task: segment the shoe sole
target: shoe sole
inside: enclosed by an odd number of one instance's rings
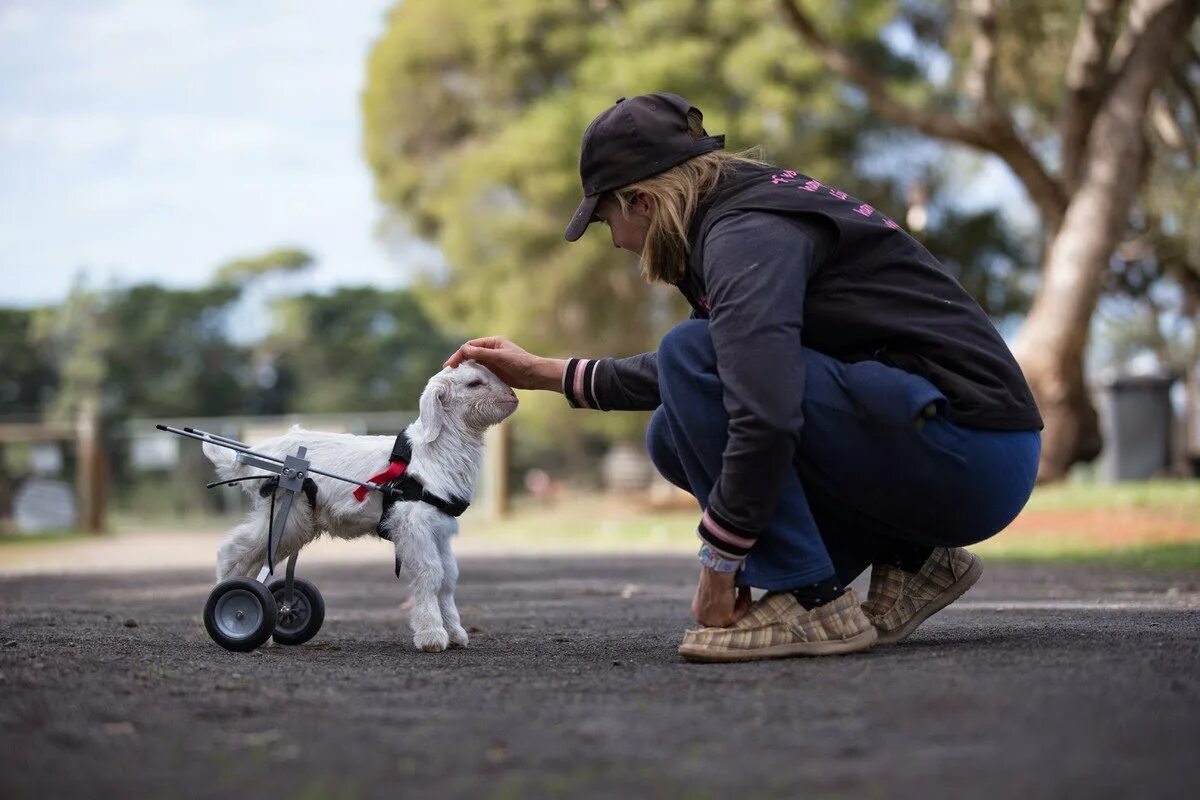
[[[862,651],[875,645],[878,634],[873,627],[849,639],[812,642],[801,642],[767,647],[750,650],[717,650],[701,647],[679,646],[678,653],[688,661],[711,663],[742,662],[793,657],[839,655]]]
[[[981,577],[983,569],[982,559],[971,553],[971,564],[963,576],[926,604],[906,623],[893,631],[878,633],[877,644],[883,646],[899,643],[909,636],[923,622],[958,599],[970,589]]]

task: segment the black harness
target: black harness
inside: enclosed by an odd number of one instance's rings
[[[401,432],[396,438],[388,461],[393,464],[403,464],[406,472],[381,485],[382,503],[381,517],[376,529],[379,536],[385,539],[389,538],[383,527],[383,523],[395,502],[424,502],[453,517],[459,517],[469,508],[469,502],[457,499],[446,500],[426,490],[420,479],[408,472],[407,467],[412,458],[412,449],[405,432]]]

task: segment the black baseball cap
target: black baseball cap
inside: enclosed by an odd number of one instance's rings
[[[724,135],[706,136],[696,139],[689,133],[688,113],[700,111],[681,96],[671,93],[655,93],[629,98],[621,98],[595,118],[583,135],[581,144],[580,171],[584,196],[565,231],[566,241],[578,240],[591,222],[595,221],[594,210],[602,194],[661,173],[696,156],[724,148]]]

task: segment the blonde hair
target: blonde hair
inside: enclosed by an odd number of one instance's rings
[[[613,190],[610,194],[619,206],[622,215],[628,216],[630,206],[639,192],[653,199],[653,209],[640,261],[642,276],[649,282],[677,283],[685,275],[690,248],[688,231],[697,206],[716,186],[720,178],[740,164],[763,165],[760,147],[737,153],[728,153],[719,150],[697,156],[650,178]],[[689,114],[689,131],[695,139],[706,135],[697,114]]]

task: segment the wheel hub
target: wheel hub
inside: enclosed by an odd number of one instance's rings
[[[294,633],[302,629],[307,621],[310,611],[307,602],[302,594],[294,590],[291,604],[283,600],[284,589],[280,589],[275,595],[279,605],[276,629],[288,633]]]
[[[245,589],[234,589],[223,594],[217,602],[214,611],[214,620],[218,629],[226,636],[233,639],[244,638],[252,634],[258,626],[263,617],[263,610],[257,597]]]

